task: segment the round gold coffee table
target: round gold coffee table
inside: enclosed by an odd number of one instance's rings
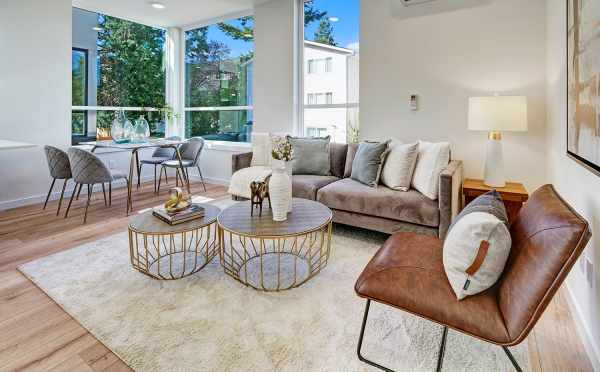
[[[332,211],[323,204],[310,200],[294,198],[292,210],[285,222],[273,222],[271,209],[264,206],[262,216],[250,215],[250,201],[238,203],[224,210],[217,218],[221,263],[226,274],[246,285],[261,291],[276,291],[287,290],[301,285],[317,274],[327,265],[331,245]]]
[[[170,280],[182,278],[196,273],[209,263],[219,252],[217,237],[216,219],[220,212],[219,208],[212,205],[202,204],[205,209],[205,217],[172,226],[158,219],[152,215],[152,211],[147,211],[130,218],[129,233],[130,258],[133,268],[155,279]]]

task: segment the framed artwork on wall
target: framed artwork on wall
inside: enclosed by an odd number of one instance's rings
[[[600,30],[600,0],[567,0],[567,126],[567,154],[600,173]]]

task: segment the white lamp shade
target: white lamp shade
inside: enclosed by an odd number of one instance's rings
[[[487,97],[469,97],[468,122],[468,130],[494,131],[527,131],[527,98],[524,96],[489,96]]]

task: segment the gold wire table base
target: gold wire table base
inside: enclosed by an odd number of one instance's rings
[[[180,279],[196,273],[206,266],[218,253],[217,231],[216,222],[187,231],[170,233],[142,232],[129,228],[130,259],[133,268],[155,279],[166,280]]]
[[[220,251],[220,262],[226,274],[245,285],[261,291],[273,292],[287,290],[300,286],[319,273],[327,264],[329,258],[331,243],[332,224],[330,220],[328,223],[311,231],[291,235],[273,236],[254,236],[246,235],[227,230],[219,226],[218,230]]]

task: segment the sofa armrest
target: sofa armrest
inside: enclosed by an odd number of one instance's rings
[[[253,152],[248,152],[244,153],[234,154],[232,156],[232,174],[236,172],[241,169],[250,167],[251,166],[252,156]]]
[[[458,160],[453,160],[441,171],[439,182],[439,194],[438,198],[439,202],[440,217],[439,232],[439,238],[443,240],[453,219],[458,213],[460,211],[462,183],[463,179],[463,162]]]

